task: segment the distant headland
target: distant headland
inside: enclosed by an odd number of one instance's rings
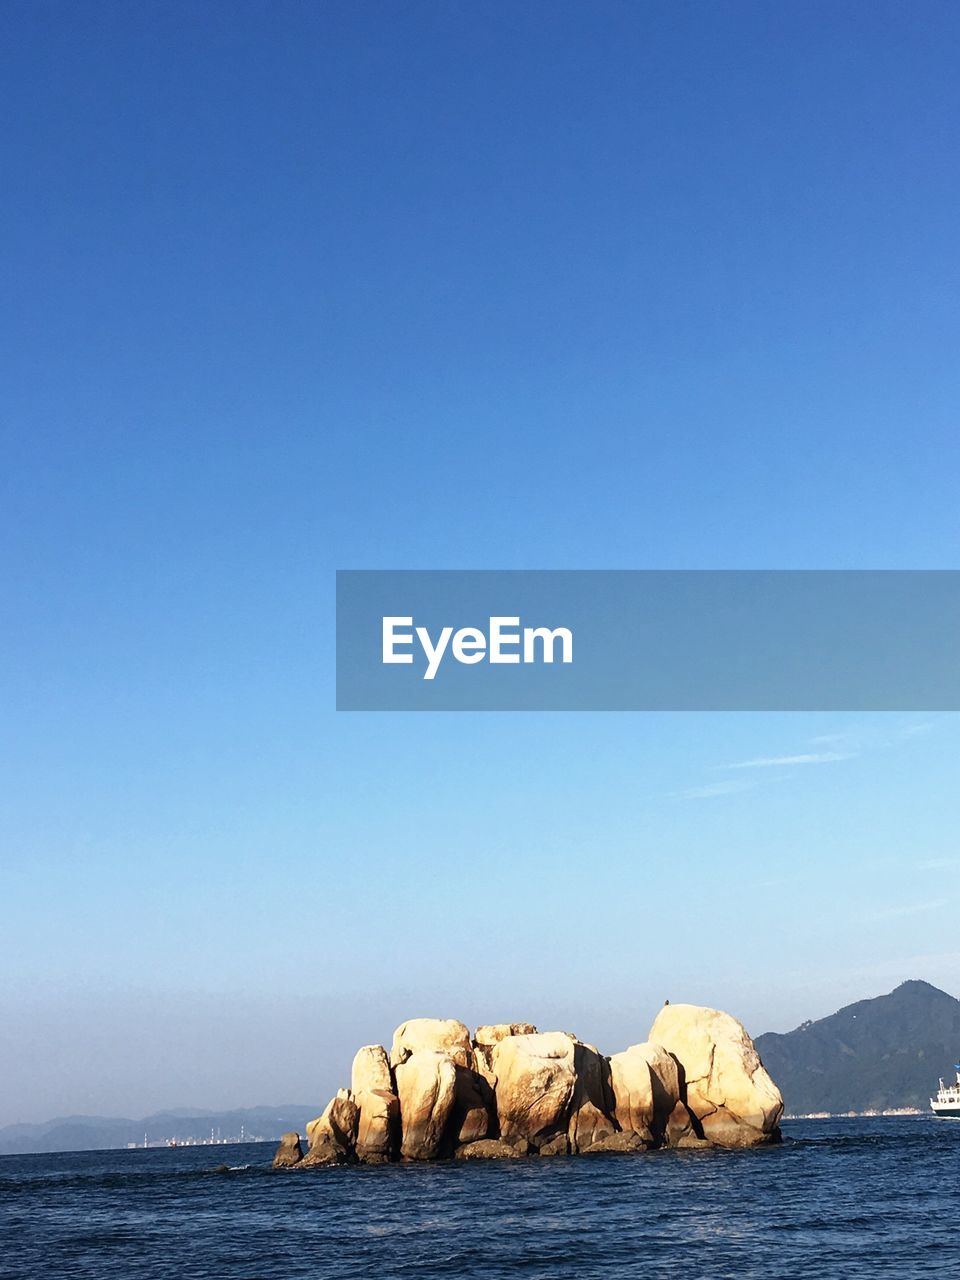
[[[350,1089],[340,1089],[320,1116],[306,1126],[307,1152],[297,1131],[284,1134],[273,1163],[278,1167],[309,1167],[358,1163],[636,1152],[659,1148],[751,1147],[779,1141],[783,1100],[742,1024],[729,1014],[704,1007],[666,1003],[657,1016],[646,1040],[609,1057],[567,1032],[540,1032],[529,1023],[480,1026],[473,1037],[461,1021],[419,1017],[399,1025],[389,1053],[380,1044],[361,1047],[353,1061]]]
[[[928,1112],[930,1095],[936,1089],[938,1077],[949,1074],[960,1056],[960,1000],[926,982],[910,979],[887,994],[848,1005],[828,1017],[806,1022],[786,1034],[767,1033],[757,1038],[757,1048],[787,1097],[789,1118],[807,1115],[841,1115]]]

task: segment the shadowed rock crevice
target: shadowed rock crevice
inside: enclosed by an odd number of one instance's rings
[[[389,1056],[382,1045],[363,1046],[354,1058],[350,1089],[341,1089],[320,1116],[306,1127],[310,1150],[303,1156],[298,1134],[285,1133],[274,1162],[277,1167],[311,1167],[335,1164],[496,1158],[637,1152],[666,1147],[749,1147],[778,1141],[783,1102],[742,1025],[727,1013],[691,1005],[664,1005],[646,1040],[608,1058],[569,1032],[538,1032],[531,1023],[507,1023],[479,1027],[474,1038],[459,1020],[413,1019],[396,1028]]]

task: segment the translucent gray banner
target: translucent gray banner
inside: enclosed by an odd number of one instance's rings
[[[351,571],[337,573],[337,707],[341,710],[437,711],[442,710],[887,711],[960,710],[960,571]]]

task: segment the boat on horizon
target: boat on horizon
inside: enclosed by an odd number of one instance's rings
[[[936,1097],[930,1099],[930,1105],[934,1115],[943,1118],[955,1118],[960,1119],[960,1064],[954,1064],[957,1075],[955,1083],[945,1085],[943,1078],[939,1079],[939,1089]]]

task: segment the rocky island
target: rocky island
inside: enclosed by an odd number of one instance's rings
[[[395,1032],[389,1056],[383,1045],[362,1046],[353,1061],[350,1089],[340,1089],[319,1117],[307,1125],[307,1152],[296,1132],[283,1135],[273,1165],[303,1168],[340,1164],[632,1152],[667,1147],[750,1147],[779,1141],[783,1101],[742,1024],[729,1014],[704,1007],[666,1003],[657,1016],[646,1040],[608,1057],[568,1032],[540,1032],[527,1022],[480,1026],[472,1038],[465,1024],[456,1020],[420,1018],[402,1023]]]

